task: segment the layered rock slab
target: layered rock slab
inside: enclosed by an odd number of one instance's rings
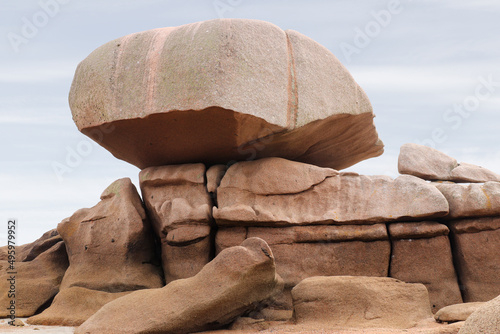
[[[62,240],[58,233],[56,229],[54,229],[44,233],[40,238],[31,243],[26,244],[22,245],[16,246],[15,253],[17,262],[27,262],[31,261],[38,256]],[[4,261],[8,260],[8,246],[3,246],[5,247],[0,247],[0,261],[4,260]]]
[[[462,299],[454,266],[451,246],[448,237],[449,230],[447,226],[436,222],[406,222],[389,224],[388,229],[392,245],[391,249],[390,276],[408,283],[422,283],[428,289],[432,312],[436,312],[447,305],[462,303]]]
[[[314,277],[308,278],[299,283],[292,291],[294,310],[294,317],[298,325],[305,324],[329,328],[409,328],[414,326],[420,321],[432,317],[427,290],[424,285],[406,283],[392,278],[376,277],[332,276],[334,277]]]
[[[272,24],[262,21],[238,19],[220,19],[167,28],[162,28],[128,35],[101,46],[79,64],[70,92],[70,105],[75,122],[80,130],[118,157],[141,168],[163,165],[200,162],[212,164],[274,156],[340,169],[345,168],[362,160],[382,154],[383,146],[374,127],[372,107],[366,95],[339,60],[325,48],[302,34],[290,30],[284,31]]]
[[[342,275],[361,276],[387,276],[391,249],[385,224],[354,226],[350,225],[340,226],[297,226],[280,228],[262,227],[223,227],[218,230],[216,238],[216,252],[238,244],[247,238],[258,237],[266,241],[273,250],[277,273],[283,278],[286,288],[291,288],[307,277],[316,276],[338,276]]]
[[[10,316],[10,309],[11,301],[15,299],[15,313],[17,317],[26,317],[31,316],[54,297],[58,293],[62,279],[68,266],[68,258],[63,240],[59,241],[51,247],[30,261],[21,262],[15,263],[15,280],[11,281],[12,275],[8,272],[12,272],[7,261],[0,261],[0,317],[6,317]],[[16,296],[13,299],[12,292]]]
[[[453,245],[453,252],[457,270],[463,291],[462,294],[465,302],[485,302],[500,295],[500,286],[499,282],[500,272],[500,258],[498,250],[500,249],[500,217],[490,217],[488,218],[480,218],[456,220],[449,223],[451,234],[450,234]]]
[[[194,276],[213,258],[213,246],[211,229],[212,223],[211,211],[213,204],[205,184],[205,175],[206,169],[203,164],[187,164],[158,167],[152,167],[142,170],[139,177],[141,189],[146,207],[156,234],[161,241],[162,264],[166,282],[168,283],[174,280]]]
[[[278,276],[276,275],[274,261],[271,249],[262,239],[253,238],[244,241],[241,245],[224,250],[195,276],[174,281],[162,288],[137,291],[107,304],[78,328],[75,333],[89,334],[100,333],[188,333],[217,328],[229,323],[261,301],[271,296],[280,285]]]
[[[110,292],[119,292],[147,288],[156,288],[164,285],[159,271],[159,267],[155,265],[156,260],[153,235],[140,197],[135,187],[127,177],[114,182],[102,193],[100,203],[89,209],[80,209],[60,223],[57,228],[66,245],[70,265],[64,276],[61,289],[77,286],[95,290]]]
[[[385,176],[366,176],[353,173],[340,173],[332,169],[324,168],[278,158],[268,158],[260,160],[236,163],[229,168],[223,178],[217,192],[218,207],[213,209],[213,215],[219,226],[281,226],[323,224],[370,224],[402,220],[419,220],[423,218],[442,217],[448,213],[448,203],[443,195],[432,185],[414,176],[404,175],[395,179]]]
[[[500,175],[480,166],[461,162],[460,164],[453,158],[433,148],[411,143],[403,145],[400,150],[400,154],[398,160],[398,169],[401,174],[407,174],[416,176],[431,181],[439,181],[467,182],[480,183],[490,181],[500,182]]]

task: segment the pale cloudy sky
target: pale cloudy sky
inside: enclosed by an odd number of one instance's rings
[[[0,131],[2,145],[0,171],[0,245],[6,244],[7,219],[18,218],[18,244],[32,241],[78,209],[95,205],[101,193],[110,183],[119,178],[129,177],[137,184],[137,168],[117,159],[79,132],[72,121],[67,99],[74,71],[78,63],[97,47],[118,37],[135,32],[217,18],[251,18],[269,21],[285,29],[293,29],[305,34],[327,47],[340,59],[367,93],[373,105],[377,129],[387,148],[383,156],[360,163],[349,169],[360,173],[397,175],[397,157],[401,144],[415,142],[433,146],[461,161],[478,164],[500,173],[500,19],[500,3],[496,0],[399,0],[320,1],[226,0],[172,1],[147,0],[2,0],[0,6]],[[64,164],[72,170],[58,176],[53,168],[53,164]],[[80,160],[73,155],[79,150],[85,154]]]

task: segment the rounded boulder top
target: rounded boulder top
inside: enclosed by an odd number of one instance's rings
[[[151,166],[202,162],[209,165],[269,157],[279,157],[336,169],[343,169],[365,159],[381,155],[384,149],[373,123],[374,114],[368,98],[347,70],[331,52],[313,40],[293,30],[283,30],[268,22],[245,19],[218,19],[173,27],[161,28],[124,36],[101,46],[79,64],[71,88],[69,100],[73,118],[79,130],[93,139],[117,157],[142,169]]]

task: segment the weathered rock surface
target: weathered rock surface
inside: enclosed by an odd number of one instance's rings
[[[414,326],[421,320],[432,317],[427,290],[422,284],[410,284],[392,278],[339,276],[331,277],[314,277],[308,278],[299,283],[292,291],[295,319],[298,325],[305,324],[329,326],[328,328],[409,328]]]
[[[279,279],[276,274],[273,256],[270,248],[262,239],[253,238],[244,241],[241,245],[224,250],[195,276],[174,281],[162,288],[137,291],[107,304],[78,328],[75,334],[114,333],[126,334],[131,333],[188,333],[216,328],[229,323],[248,310],[255,304],[271,296],[279,286]]]
[[[354,173],[339,173],[333,170],[278,158],[268,158],[256,161],[240,162],[233,165],[226,172],[217,191],[218,208],[214,208],[213,214],[218,225],[277,226],[317,224],[369,224],[392,221],[438,217],[446,215],[448,211],[448,202],[435,187],[416,177],[407,175],[401,176],[394,180],[386,176],[365,176]]]
[[[465,322],[463,327],[460,329],[459,334],[477,334],[482,333],[486,334],[495,333],[500,333],[500,295],[492,300],[486,303],[470,315]]]
[[[43,252],[31,261],[15,263],[15,282],[11,282],[16,286],[13,290],[15,294],[15,311],[17,317],[25,317],[33,315],[39,308],[45,304],[58,293],[61,281],[68,266],[68,259],[65,247],[64,242],[60,241],[44,252]],[[0,261],[0,317],[6,317],[10,315],[8,308],[12,299],[9,295],[11,288],[11,283],[10,279],[12,275],[7,261]]]
[[[437,312],[434,316],[435,320],[441,322],[452,322],[465,321],[469,316],[483,305],[486,303],[484,302],[472,302],[468,303],[463,303],[451,305],[444,307]]]
[[[205,166],[201,164],[188,164],[158,167],[152,167],[142,170],[139,177],[141,189],[146,207],[156,234],[160,237],[162,252],[162,261],[165,278],[167,283],[177,279],[191,277],[198,273],[213,257],[211,231],[212,220],[211,215],[212,201],[205,185]]]
[[[49,249],[56,244],[63,240],[58,234],[56,229],[54,229],[44,233],[40,238],[31,243],[23,245],[16,246],[16,262],[26,262],[31,261],[39,255]],[[0,247],[0,261],[6,261],[8,258],[8,246],[3,246],[5,247]]]
[[[487,182],[483,184],[458,184],[445,182],[447,183],[433,183],[440,190],[447,200],[449,204],[449,213],[446,219],[452,219],[472,217],[479,217],[496,216],[500,215],[500,182]]]
[[[280,228],[260,227],[224,227],[219,229],[216,238],[217,251],[236,245],[247,238],[258,237],[266,241],[272,249],[275,258],[277,273],[283,278],[286,288],[291,288],[307,277],[316,276],[338,276],[342,275],[363,276],[387,276],[391,251],[386,228],[384,224],[354,226],[350,225],[338,226],[297,226]]]
[[[401,174],[413,175],[422,178],[426,180],[435,181],[474,182],[478,183],[490,181],[500,182],[500,175],[480,166],[461,162],[460,164],[453,158],[433,148],[417,144],[409,143],[402,146],[400,150],[400,154],[398,160],[398,169]]]
[[[421,283],[425,285],[428,291],[432,311],[435,312],[447,305],[461,303],[462,299],[453,262],[452,252],[448,236],[449,230],[447,226],[436,222],[407,222],[389,224],[388,228],[392,246],[389,276],[410,283]]]
[[[346,168],[362,160],[382,154],[383,146],[374,127],[372,107],[366,95],[339,60],[325,48],[309,38],[295,31],[284,31],[270,23],[255,20],[237,19],[220,19],[173,27],[156,29],[128,35],[108,43],[95,50],[78,66],[70,93],[70,107],[78,129],[96,141],[116,156],[141,168],[173,164],[202,162],[210,164],[275,156],[338,169]]]
[[[482,302],[487,301],[500,295],[500,286],[499,282],[500,272],[500,258],[499,254],[500,244],[500,217],[492,217],[490,218],[484,218],[457,220],[449,223],[453,245],[453,251],[458,275],[460,279],[463,289],[462,294],[465,302]]]
[[[131,292],[124,292],[112,293],[88,289],[80,287],[70,287],[61,291],[54,299],[50,307],[39,314],[32,317],[28,318],[27,323],[33,325],[64,326],[78,326],[99,310],[104,305]]]
[[[61,289],[77,286],[95,290],[110,292],[119,292],[147,288],[154,288],[164,286],[158,267],[153,264],[155,260],[153,235],[151,230],[140,198],[135,187],[127,177],[114,182],[102,193],[100,202],[92,208],[78,210],[71,217],[64,220],[59,224],[57,230],[65,242],[70,264],[61,284]]]

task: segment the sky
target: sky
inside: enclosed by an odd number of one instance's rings
[[[17,245],[33,241],[81,208],[95,206],[103,190],[116,179],[130,177],[137,187],[138,168],[116,158],[79,132],[72,120],[68,102],[68,95],[76,65],[95,49],[107,42],[130,33],[218,18],[248,18],[269,21],[284,29],[293,29],[310,37],[326,47],[344,64],[367,94],[373,106],[377,130],[385,145],[385,153],[380,157],[367,160],[353,166],[348,170],[370,175],[382,174],[397,177],[397,159],[400,146],[410,142],[431,146],[461,161],[478,164],[500,174],[500,19],[500,2],[496,0],[357,0],[324,1],[272,0],[195,0],[191,1],[129,0],[2,0],[0,4],[0,134],[1,141],[0,186],[0,246],[7,243],[7,221],[14,217],[17,221]],[[58,172],[53,166],[67,166],[64,173]]]

